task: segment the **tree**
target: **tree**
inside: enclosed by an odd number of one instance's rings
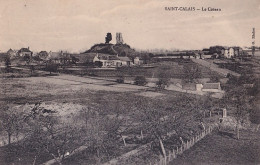
[[[105,115],[100,115],[97,109],[93,108],[94,107],[90,108],[87,107],[82,109],[82,111],[81,111],[78,119],[82,120],[84,124],[82,124],[84,132],[86,132],[86,134],[85,138],[86,144],[93,154],[94,152],[98,160],[97,164],[99,164],[101,159],[101,154],[102,152],[109,156],[114,153],[113,152],[114,148],[119,145],[119,140],[121,136],[122,132],[120,129],[120,127],[124,121],[122,120],[124,119],[119,119],[119,115],[118,113],[121,111],[122,107],[121,108],[117,105],[116,104],[115,110],[117,114],[114,117],[110,118],[109,118]]]
[[[48,60],[50,61],[47,61],[46,65],[46,69],[45,67],[46,71],[49,71],[51,76],[52,72],[57,72],[58,68],[58,64],[55,64],[52,60]]]
[[[163,104],[162,104],[161,100],[152,100],[142,99],[144,100],[138,99],[140,100],[136,102],[136,106],[138,107],[138,111],[135,112],[135,117],[139,120],[141,127],[146,135],[146,137],[149,137],[149,141],[156,145],[160,147],[160,152],[165,159],[166,159],[166,146],[164,144],[168,137],[168,134],[170,134],[173,132],[182,131],[183,129],[183,125],[187,122],[191,121],[190,116],[194,117],[191,115],[187,115],[186,106],[183,110],[177,106],[175,106],[179,103],[182,103],[182,97],[181,99],[180,97],[181,101],[177,100],[173,100],[171,109],[168,107]]]
[[[123,77],[125,76],[122,75],[118,76],[118,78],[116,80],[117,83],[124,83],[125,78]]]
[[[183,78],[186,82],[190,82],[190,83],[195,81],[195,79],[199,78],[201,76],[201,72],[200,68],[196,65],[191,65],[185,64],[183,70]]]
[[[79,60],[79,59],[73,56],[72,59],[72,63],[75,64],[80,61]]]
[[[41,104],[36,104],[34,108],[32,109],[30,114],[25,117],[25,122],[27,125],[27,135],[25,140],[23,140],[23,146],[26,148],[30,147],[30,150],[35,151],[35,158],[42,154],[47,154],[53,157],[58,164],[62,164],[62,162],[66,157],[67,155],[71,154],[80,146],[85,144],[84,137],[85,139],[85,133],[79,125],[75,122],[72,124],[68,122],[63,122],[56,116],[49,114],[45,114],[46,110],[39,105]]]
[[[136,76],[134,80],[134,84],[137,85],[143,86],[147,84],[146,78],[143,76]]]
[[[112,34],[111,33],[107,33],[106,37],[105,38],[105,43],[108,44],[109,44],[109,43],[112,39]]]
[[[250,113],[250,121],[253,123],[258,125],[256,130],[258,131],[258,130],[260,126],[260,105],[259,100],[257,103],[257,100],[253,107],[252,111]]]
[[[9,72],[11,64],[11,60],[9,55],[8,54],[5,58],[5,65],[7,72]]]
[[[245,118],[249,113],[251,108],[249,102],[249,98],[246,93],[246,89],[241,86],[239,86],[229,91],[226,98],[230,100],[231,102],[231,104],[229,108],[232,108],[234,112],[234,116],[236,120],[236,131],[237,139],[240,139],[240,128],[241,124],[245,121],[246,118]]]
[[[165,89],[165,87],[169,86],[170,78],[170,76],[166,70],[162,70],[160,71],[159,72],[158,77],[158,81],[156,83],[157,88],[161,89]]]
[[[7,107],[5,107],[1,110],[0,119],[1,119],[0,122],[1,130],[5,131],[7,133],[8,139],[8,144],[11,144],[11,139],[13,135],[18,135],[18,134],[22,127],[22,117],[21,119],[22,114],[21,112],[17,112],[15,109]]]

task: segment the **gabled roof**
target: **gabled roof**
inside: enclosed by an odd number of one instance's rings
[[[14,53],[15,51],[10,48],[7,52],[8,53]]]
[[[80,63],[84,63],[88,61],[89,62],[93,62],[93,60],[96,55],[96,53],[84,53],[80,54],[73,54],[70,56],[78,58]]]
[[[138,58],[140,60],[145,60],[141,57],[138,56],[134,58],[137,59]]]
[[[59,52],[50,52],[49,54],[51,59],[57,59],[61,58],[61,54],[63,53]]]
[[[120,59],[116,56],[108,56],[108,59],[111,60],[118,60]]]
[[[203,85],[203,89],[220,89],[220,83],[206,83]]]
[[[125,61],[132,61],[127,57],[119,57],[121,56],[117,57],[120,59],[118,60]]]
[[[21,48],[18,52],[18,53],[25,52],[32,52],[27,48]]]
[[[113,55],[102,54],[98,53],[97,55],[99,60],[119,60],[119,58],[117,56]]]

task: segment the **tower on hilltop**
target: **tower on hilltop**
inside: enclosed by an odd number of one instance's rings
[[[116,43],[119,44],[123,44],[123,40],[122,33],[118,32],[116,34]]]

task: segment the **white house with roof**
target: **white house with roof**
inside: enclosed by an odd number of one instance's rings
[[[93,60],[94,64],[96,62],[100,62],[102,63],[102,67],[117,67],[126,66],[130,66],[132,65],[132,61],[127,57],[122,57],[117,55],[115,56],[116,55],[101,54],[97,53]]]
[[[229,54],[230,58],[233,57],[234,57],[234,49],[235,48],[231,47],[229,49]]]
[[[121,62],[121,66],[129,66],[133,65],[133,64],[129,57],[125,57],[127,56],[123,57],[117,56],[118,58]]]
[[[223,49],[221,51],[222,55],[224,55],[224,57],[229,58],[231,58],[235,56],[235,51],[233,47],[223,47]]]
[[[139,57],[135,57],[134,60],[134,64],[137,65],[141,65],[145,62]]]
[[[114,55],[110,55],[102,54],[97,53],[93,60],[94,64],[96,62],[100,62],[102,63],[102,67],[116,67],[121,66],[121,62],[119,58],[118,57]]]

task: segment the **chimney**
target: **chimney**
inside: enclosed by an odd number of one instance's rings
[[[28,45],[28,50],[30,50],[30,47]]]

